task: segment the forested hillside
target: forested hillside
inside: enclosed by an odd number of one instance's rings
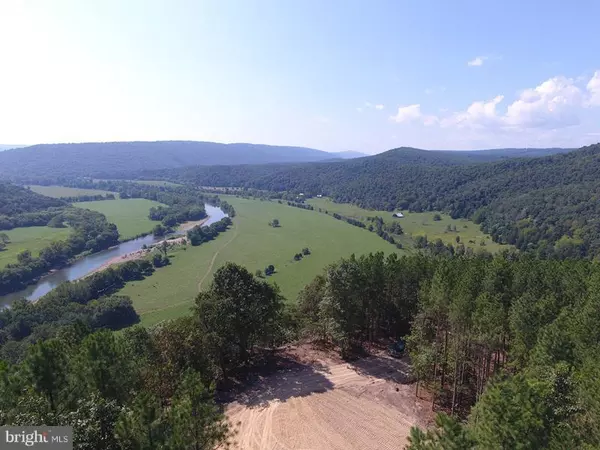
[[[27,178],[37,181],[62,177],[79,177],[83,176],[110,177],[126,172],[152,169],[173,168],[194,165],[252,164],[326,160],[339,157],[335,154],[309,148],[259,145],[241,143],[225,144],[210,142],[178,141],[161,141],[157,142],[126,142],[63,144],[45,144],[0,152],[0,177],[20,181]]]
[[[325,194],[338,202],[351,202],[367,208],[392,210],[397,208],[417,212],[432,210],[446,211],[454,217],[472,217],[499,242],[512,244],[521,249],[535,250],[546,256],[570,257],[594,256],[600,253],[600,207],[596,199],[600,189],[600,145],[594,145],[571,152],[539,158],[518,158],[488,163],[466,164],[459,154],[455,160],[444,159],[439,154],[411,149],[401,149],[370,157],[341,162],[282,165],[200,167],[154,172],[144,176],[183,181],[208,186],[235,186],[277,191],[303,192],[307,195]]]
[[[0,182],[0,216],[10,216],[21,213],[40,211],[52,207],[58,207],[67,205],[64,201],[57,199],[44,196],[36,193],[32,191],[12,184]]]

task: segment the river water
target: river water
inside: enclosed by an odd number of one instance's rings
[[[122,256],[141,249],[143,245],[149,245],[164,239],[163,237],[154,237],[152,234],[147,236],[128,241],[103,251],[86,256],[78,260],[73,264],[43,277],[35,284],[30,285],[26,289],[19,291],[0,297],[0,309],[5,306],[9,305],[14,301],[23,297],[31,301],[36,300],[52,290],[63,282],[76,280],[94,271],[110,260],[116,257]],[[206,226],[210,225],[227,216],[220,208],[205,204],[205,208],[209,218],[204,224]],[[177,236],[177,232],[172,234]]]

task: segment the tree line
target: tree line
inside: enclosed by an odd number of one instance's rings
[[[24,288],[34,280],[46,273],[51,269],[64,266],[69,263],[70,259],[83,252],[96,252],[118,244],[118,231],[115,225],[108,222],[103,214],[94,211],[78,208],[65,208],[54,212],[50,225],[62,227],[67,223],[72,230],[71,234],[65,241],[54,241],[40,251],[38,256],[33,256],[27,249],[18,255],[18,262],[9,264],[0,270],[0,295],[17,291]]]
[[[232,224],[232,220],[228,217],[226,217],[208,226],[198,225],[189,230],[187,234],[188,239],[192,246],[197,246],[203,243],[214,239],[222,232],[226,231]]]
[[[20,360],[31,344],[55,336],[62,327],[78,322],[83,323],[92,330],[104,328],[119,329],[138,322],[139,318],[128,297],[115,295],[128,281],[140,280],[152,274],[154,270],[153,263],[146,258],[115,265],[77,281],[63,283],[35,302],[30,302],[23,299],[15,301],[10,307],[0,311],[0,358],[15,362]]]
[[[510,251],[499,255],[447,256],[422,255],[384,257],[382,253],[344,259],[330,266],[300,293],[299,308],[304,325],[320,338],[338,346],[343,356],[348,356],[368,342],[388,338],[405,338],[417,384],[416,392],[425,388],[432,397],[432,406],[451,415],[438,418],[438,429],[427,431],[413,430],[411,449],[452,448],[589,448],[600,446],[600,333],[600,270],[595,263],[572,260],[542,260]]]
[[[25,425],[33,423],[52,425],[70,425],[74,427],[74,444],[76,448],[129,449],[171,448],[176,449],[211,449],[231,442],[234,436],[215,400],[215,385],[233,376],[251,359],[257,348],[278,345],[286,339],[283,300],[276,287],[256,278],[242,267],[229,263],[216,271],[211,287],[199,294],[189,316],[170,321],[153,328],[134,327],[117,334],[107,330],[95,331],[83,320],[63,324],[52,336],[29,346],[19,362],[0,361],[0,425]]]

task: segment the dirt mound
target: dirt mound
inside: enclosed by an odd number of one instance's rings
[[[306,349],[296,349],[289,353],[296,357],[302,355],[302,360],[295,368],[283,370],[263,378],[250,389],[227,406],[226,413],[236,431],[234,448],[249,450],[320,449],[378,449],[382,450],[403,448],[412,425],[425,426],[429,420],[428,407],[415,397],[414,385],[407,384],[409,374],[407,361],[394,359],[383,356],[365,358],[351,364],[339,361],[322,352],[306,359]]]

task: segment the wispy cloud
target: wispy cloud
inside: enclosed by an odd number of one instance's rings
[[[484,63],[484,62],[489,58],[485,56],[479,56],[467,62],[468,67],[469,66],[474,67],[482,66]]]
[[[364,107],[360,107],[356,108],[357,112],[362,112],[366,109],[371,109],[382,110],[386,107],[385,106],[384,104],[374,104],[369,102],[365,102]]]

